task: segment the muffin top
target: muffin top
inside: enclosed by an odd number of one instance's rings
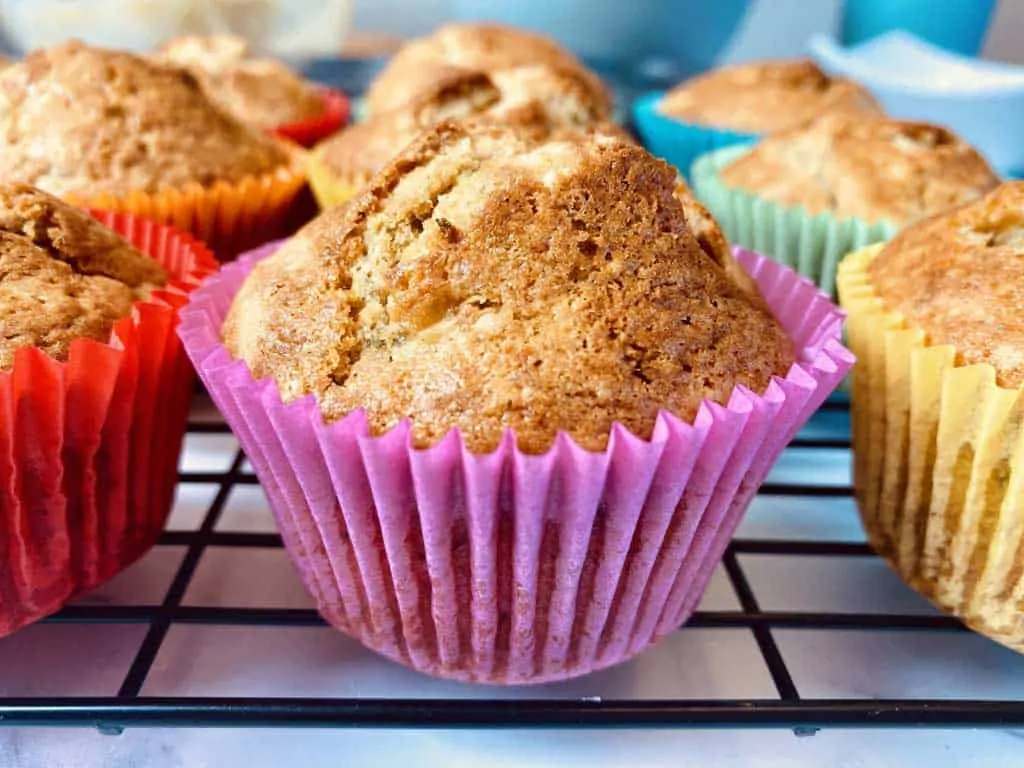
[[[1024,252],[1024,182],[1006,182],[978,200],[913,225],[899,234],[882,249],[869,266],[870,281],[888,309],[902,313],[909,326],[923,330],[931,344],[952,344],[958,352],[958,362],[968,364],[985,363],[995,368],[999,385],[1014,388],[1024,385]]]
[[[686,81],[667,93],[658,106],[659,111],[668,116],[719,129],[758,134],[772,134],[801,126],[826,114],[876,115],[882,113],[881,107],[865,89],[849,79],[830,77],[809,59],[764,61],[724,67]]]
[[[181,187],[193,182],[208,185],[219,180],[234,182],[246,176],[266,173],[292,161],[283,145],[250,129],[217,108],[206,98],[194,77],[183,70],[162,66],[129,53],[102,50],[75,41],[40,50],[0,72],[0,177],[28,182],[57,195],[123,194],[135,190],[153,192],[163,187]]]
[[[939,126],[881,118],[857,118],[832,115],[803,128],[763,139],[750,151],[727,166],[720,175],[725,184],[786,206],[801,206],[813,214],[829,211],[840,218],[855,217],[872,222],[887,220],[901,226],[977,197],[998,185],[998,179],[981,154],[948,130]]]
[[[11,369],[16,349],[35,346],[58,360],[66,360],[71,341],[80,337],[107,341],[114,322],[130,313],[133,301],[147,298],[152,288],[166,284],[167,272],[154,260],[82,211],[26,184],[0,183],[0,359],[0,369]]]
[[[185,36],[169,40],[158,52],[158,60],[185,68],[195,75],[211,100],[246,124],[264,130],[317,117],[324,112],[323,98],[315,85],[306,81],[279,61],[251,57],[246,40],[227,35]]]
[[[548,134],[564,129],[582,128],[602,123],[608,116],[604,102],[594,100],[592,92],[573,75],[544,67],[528,66],[503,70],[490,74],[476,71],[458,70],[449,72],[410,102],[396,109],[373,115],[363,122],[348,127],[320,145],[320,159],[330,169],[341,176],[365,178],[380,170],[425,129],[446,119],[479,118],[518,125]],[[608,124],[603,127],[607,131],[619,130]]]
[[[371,114],[385,112],[398,107],[431,90],[434,83],[460,71],[491,73],[524,67],[541,67],[575,77],[588,92],[590,100],[602,105],[603,117],[610,115],[612,107],[610,96],[599,79],[567,51],[552,39],[533,33],[496,24],[449,24],[439,28],[432,35],[412,41],[396,53],[368,89],[365,104]]]
[[[758,297],[752,297],[695,241],[676,197],[676,173],[638,146],[604,134],[541,142],[515,128],[488,123],[444,122],[424,134],[369,183],[351,203],[323,214],[252,272],[235,299],[222,333],[230,353],[246,361],[256,378],[273,377],[286,401],[313,392],[327,421],[363,407],[376,434],[410,417],[417,446],[432,445],[457,426],[472,451],[493,450],[508,427],[515,430],[521,450],[541,453],[563,429],[588,449],[604,449],[615,420],[649,438],[660,408],[691,420],[704,397],[725,403],[738,383],[760,393],[773,375],[785,375],[795,357],[790,341]]]

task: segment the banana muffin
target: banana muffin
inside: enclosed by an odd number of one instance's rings
[[[475,118],[518,125],[533,130],[546,137],[560,130],[572,130],[601,125],[606,132],[623,132],[605,121],[608,116],[603,102],[595,101],[591,92],[575,77],[542,67],[531,66],[504,70],[489,75],[483,72],[463,71],[451,72],[403,107],[371,116],[363,122],[350,126],[318,146],[315,159],[333,178],[343,182],[352,190],[382,168],[427,128],[444,120]]]
[[[398,51],[371,84],[366,95],[366,107],[371,114],[386,112],[399,107],[432,90],[436,82],[461,72],[481,72],[493,75],[502,71],[527,67],[538,67],[555,71],[574,78],[587,93],[587,100],[600,105],[604,118],[611,114],[612,106],[611,99],[600,79],[552,39],[533,33],[496,24],[449,24],[439,28],[432,35],[412,41]]]
[[[302,78],[278,61],[252,57],[245,39],[226,35],[205,37],[189,36],[173,39],[162,46],[157,55],[158,60],[185,68],[197,78],[211,100],[243,122],[261,130],[269,130],[279,126],[304,121],[321,115],[325,108],[323,96],[316,86]]]
[[[888,221],[901,226],[976,198],[994,188],[1000,180],[977,150],[941,126],[883,118],[829,116],[809,125],[762,139],[753,149],[719,170],[722,183],[726,186],[787,207],[801,207],[811,214],[828,212],[838,219],[853,217],[868,222]]]
[[[754,134],[772,134],[802,126],[826,114],[877,115],[882,113],[881,108],[867,90],[850,80],[828,76],[809,59],[764,61],[724,67],[688,80],[668,92],[659,102],[658,109],[665,116],[717,129]]]
[[[313,392],[325,419],[334,420],[365,407],[373,432],[380,433],[409,417],[417,445],[432,445],[457,426],[473,451],[493,450],[507,428],[514,429],[522,451],[544,452],[562,429],[587,448],[604,449],[615,421],[648,438],[661,408],[691,420],[704,397],[725,404],[737,384],[761,393],[773,375],[785,375],[794,359],[793,345],[761,300],[704,251],[691,231],[678,198],[676,172],[632,143],[602,133],[543,141],[507,125],[444,122],[427,131],[376,177],[348,206],[328,211],[253,270],[236,297],[222,332],[229,353],[247,363],[255,378],[273,377],[285,401]]]
[[[284,168],[295,161],[291,153],[278,141],[254,131],[212,105],[194,76],[183,70],[155,63],[130,53],[104,50],[73,41],[35,52],[0,72],[0,173],[5,179],[24,181],[57,195],[91,199],[103,194],[124,195],[134,192],[154,193],[162,189],[238,181]]]
[[[853,253],[840,265],[840,298],[849,315],[849,343],[859,359],[853,375],[852,408],[855,489],[861,516],[871,544],[912,587],[978,632],[1024,653],[1023,572],[1024,534],[1024,315],[1024,182],[1008,182],[976,201],[912,225],[889,242]]]
[[[65,360],[72,341],[81,337],[106,342],[115,321],[129,314],[134,301],[148,298],[151,289],[165,284],[169,276],[155,260],[135,248],[117,234],[101,225],[85,212],[28,185],[9,183],[0,185],[0,329],[0,369],[7,370],[12,366],[17,348],[36,347],[58,360]]]

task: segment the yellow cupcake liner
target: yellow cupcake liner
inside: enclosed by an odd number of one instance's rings
[[[153,193],[137,191],[121,196],[106,193],[91,197],[79,195],[69,196],[72,202],[95,209],[131,214],[190,233],[204,242],[222,262],[232,259],[237,255],[269,241],[288,235],[294,227],[293,206],[306,184],[306,174],[301,162],[297,162],[266,174],[246,177],[235,183],[219,181],[207,187],[196,183],[180,188],[165,188]]]
[[[1019,652],[1024,652],[1024,387],[1012,389],[997,385],[995,368],[986,364],[959,364],[954,346],[930,344],[922,331],[908,327],[900,313],[887,311],[871,285],[867,268],[883,246],[874,245],[850,254],[838,267],[839,300],[848,313],[848,344],[859,360],[853,371],[852,406],[855,493],[870,543],[904,580],[940,608],[955,615],[973,629]]]
[[[347,176],[340,175],[328,168],[320,156],[319,152],[315,150],[309,154],[307,161],[307,171],[311,188],[318,204],[322,210],[327,210],[347,202],[354,198],[359,191],[370,178],[368,174],[351,174]]]

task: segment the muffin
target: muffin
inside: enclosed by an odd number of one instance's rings
[[[589,94],[588,100],[601,104],[604,112],[610,115],[612,108],[611,98],[599,78],[585,67],[571,54],[552,39],[538,34],[497,24],[462,24],[445,24],[429,36],[411,41],[395,54],[367,90],[365,102],[369,114],[378,114],[400,107],[433,90],[435,82],[461,72],[481,72],[489,74],[524,67],[541,67],[572,75]]]
[[[158,60],[187,69],[197,78],[207,95],[213,102],[245,124],[262,131],[275,131],[310,145],[338,131],[347,116],[348,103],[337,92],[327,92],[302,78],[277,60],[252,57],[245,39],[227,35],[185,36],[168,41],[157,53]],[[295,132],[315,127],[315,135],[294,136]]]
[[[692,163],[703,153],[739,144],[747,144],[761,137],[799,128],[825,115],[878,116],[883,111],[868,91],[851,80],[829,76],[809,59],[763,61],[723,67],[686,81],[664,94],[653,94],[637,102],[634,116],[640,135],[651,151],[676,165],[684,175],[689,175]]]
[[[805,127],[766,138],[752,148],[731,148],[704,156],[694,166],[694,188],[731,239],[797,267],[827,291],[833,291],[836,261],[851,250],[891,237],[901,227],[984,195],[998,184],[998,178],[978,151],[946,129],[935,125],[882,118],[828,116]]]
[[[445,119],[474,119],[513,124],[547,137],[557,131],[602,125],[604,132],[625,133],[606,121],[609,116],[606,102],[596,99],[575,75],[541,66],[523,66],[492,73],[463,70],[448,73],[404,106],[371,117],[342,131],[319,146],[310,159],[309,172],[311,184],[322,207],[326,209],[351,198],[367,180],[382,169],[423,131]]]
[[[194,77],[183,70],[158,65],[130,53],[101,50],[75,41],[35,52],[0,73],[0,175],[25,182],[72,201],[94,204],[109,210],[125,210],[190,230],[224,254],[233,248],[269,240],[304,181],[297,152],[276,139],[254,132],[214,106],[206,97]]]
[[[191,369],[175,336],[176,313],[188,292],[215,268],[209,253],[191,238],[164,227],[123,215],[87,213],[28,185],[0,184],[0,436],[5,457],[0,477],[0,637],[61,608],[68,600],[108,579],[142,555],[157,540],[172,505],[178,460],[191,392]]]
[[[884,246],[876,245],[852,254],[840,265],[839,295],[850,316],[849,339],[861,363],[854,369],[852,406],[856,497],[871,544],[906,582],[944,610],[961,618],[972,628],[1016,650],[1024,652],[1024,579],[1021,569],[1024,534],[1024,316],[1024,182],[1004,183],[981,199],[910,226]]]
[[[287,546],[326,620],[381,654],[430,674],[468,680],[515,683],[562,679],[621,662],[675,629],[692,611],[756,487],[799,424],[841,377],[851,360],[838,344],[839,314],[810,284],[749,252],[736,255],[776,302],[748,293],[694,239],[678,199],[675,172],[637,146],[604,134],[540,141],[512,126],[447,122],[425,132],[346,206],[326,212],[281,248],[256,251],[211,280],[183,316],[182,337],[204,380],[243,444],[269,494]]]

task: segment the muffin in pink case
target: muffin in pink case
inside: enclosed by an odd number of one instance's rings
[[[529,683],[569,678],[627,660],[673,630],[691,614],[748,503],[786,443],[846,373],[853,359],[838,342],[843,316],[812,284],[783,267],[741,250],[734,257],[754,280],[740,279],[732,255],[703,250],[686,225],[671,169],[639,148],[602,135],[542,142],[507,128],[445,124],[424,135],[345,208],[328,211],[282,247],[268,246],[227,266],[196,293],[182,316],[181,336],[204,382],[242,443],[270,499],[286,546],[326,620],[392,660],[433,675],[480,682]]]

